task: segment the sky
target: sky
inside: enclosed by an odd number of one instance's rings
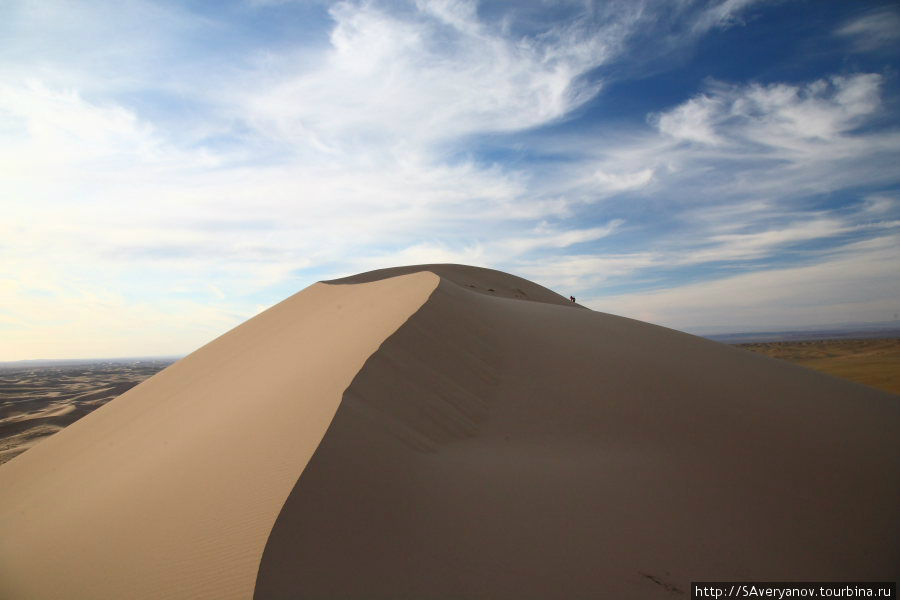
[[[421,0],[328,2],[311,0],[147,1],[5,0],[0,6],[0,360],[168,355],[186,354],[266,308],[317,281],[388,266],[450,261],[493,268],[526,277],[592,308],[702,335],[900,321],[900,5],[894,2],[720,0],[528,1]]]

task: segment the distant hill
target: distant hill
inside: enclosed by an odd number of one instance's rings
[[[779,331],[729,333],[708,335],[702,336],[708,339],[729,344],[737,344],[767,342],[824,340],[829,339],[864,339],[900,337],[900,326],[893,322],[862,326],[857,324],[846,328],[837,328]]]
[[[109,358],[75,359],[33,359],[14,361],[0,361],[0,369],[13,369],[28,368],[81,366],[103,364],[114,364],[144,362],[173,362],[182,357],[178,356],[151,356],[149,357],[129,357]]]

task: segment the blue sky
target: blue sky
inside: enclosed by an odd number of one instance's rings
[[[900,9],[895,2],[709,0],[528,2],[408,1],[69,2],[9,0],[0,11],[0,360],[183,354],[317,280],[403,263],[458,262],[495,268],[525,276],[597,309],[701,334],[897,321],[900,303]]]

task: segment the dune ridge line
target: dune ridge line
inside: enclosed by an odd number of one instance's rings
[[[354,379],[317,450],[284,505],[267,542],[255,588],[255,599],[286,598],[619,598],[639,600],[685,595],[692,580],[880,580],[896,578],[900,561],[900,513],[894,500],[900,496],[900,404],[894,396],[662,327],[580,308],[552,291],[505,273],[456,265],[426,265],[366,273],[343,281],[368,281],[422,267],[442,277],[430,299],[379,347]]]
[[[343,393],[368,356],[429,298],[440,280],[433,273],[423,272],[353,286],[313,285],[227,333],[0,468],[0,596],[16,598],[250,598],[260,556],[274,520],[333,417]]]

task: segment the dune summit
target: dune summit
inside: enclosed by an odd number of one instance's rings
[[[898,397],[679,332],[582,308],[544,287],[499,271],[456,265],[427,265],[383,270],[314,285],[241,325],[0,467],[0,598],[44,598],[668,598],[686,595],[691,580],[895,581],[900,573],[900,403]]]

